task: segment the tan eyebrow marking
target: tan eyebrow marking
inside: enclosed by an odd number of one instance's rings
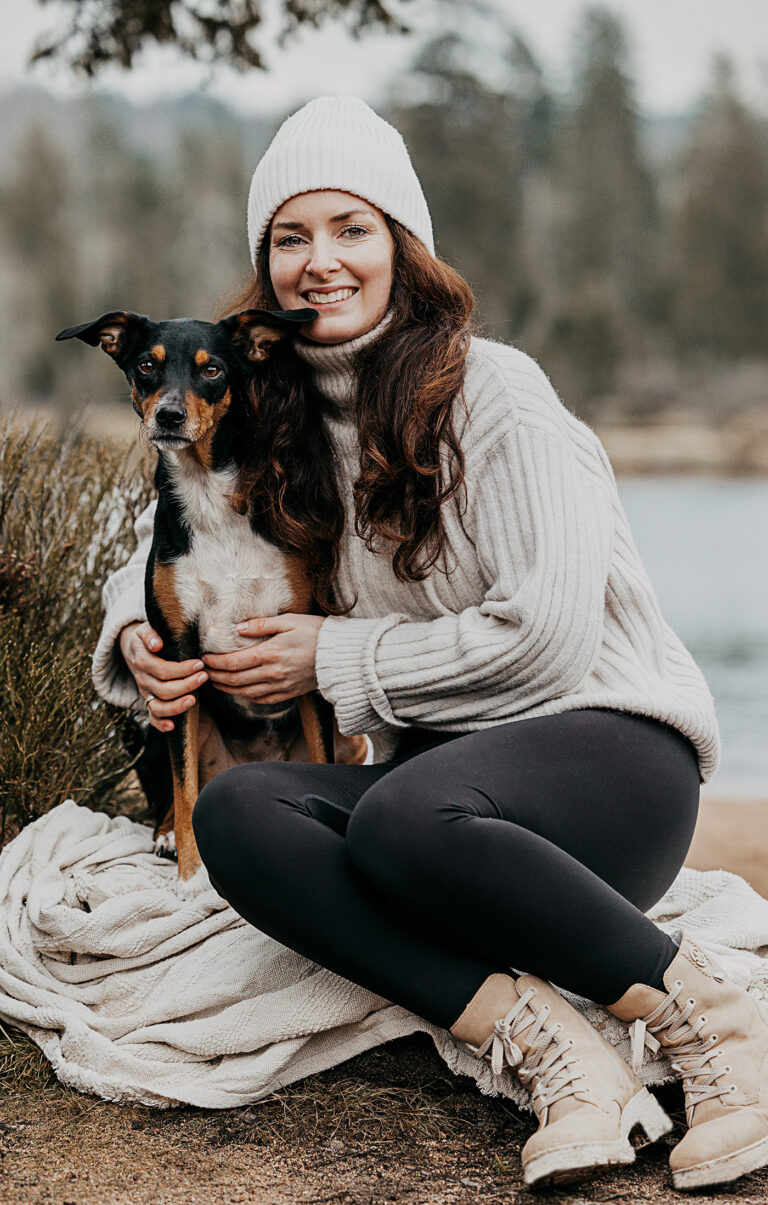
[[[165,361],[166,355],[166,350],[164,346],[160,344],[151,347],[150,352],[153,358],[161,362]]]
[[[200,349],[196,351],[194,358],[196,364],[201,367],[209,363],[211,358],[209,353],[203,349]]]

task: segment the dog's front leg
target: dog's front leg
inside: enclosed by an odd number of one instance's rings
[[[297,698],[297,704],[310,761],[317,764],[326,764],[333,761],[333,753],[332,734],[328,724],[329,714],[326,708],[320,706],[323,702],[317,692],[312,692]]]
[[[367,761],[368,744],[365,736],[345,736],[340,734],[332,706],[315,691],[296,699],[310,761],[317,763],[363,764]]]
[[[366,763],[368,756],[368,741],[364,735],[345,735],[340,733],[337,722],[334,715],[334,763],[339,764],[361,765]]]
[[[183,880],[189,879],[202,864],[194,837],[192,822],[192,813],[198,794],[198,725],[199,705],[196,701],[194,706],[174,719],[174,729],[168,736],[173,782],[174,812],[174,828],[178,862],[178,877]]]

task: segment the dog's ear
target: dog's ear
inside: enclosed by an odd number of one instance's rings
[[[257,309],[246,310],[228,317],[220,321],[219,325],[228,335],[236,347],[251,361],[258,362],[268,357],[271,345],[290,335],[299,333],[302,326],[312,321],[318,316],[318,312],[310,307],[296,310],[282,311],[272,311]]]
[[[91,322],[64,329],[55,336],[57,341],[76,337],[94,347],[100,345],[104,351],[114,359],[119,359],[140,328],[149,321],[145,316],[122,310],[110,312]]]

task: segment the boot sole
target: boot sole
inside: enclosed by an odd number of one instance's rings
[[[725,1156],[699,1164],[691,1168],[672,1172],[673,1183],[675,1188],[684,1190],[702,1187],[713,1184],[726,1183],[768,1164],[768,1137]]]
[[[580,1143],[560,1146],[532,1158],[523,1167],[525,1183],[530,1186],[545,1180],[559,1183],[583,1177],[593,1169],[606,1167],[615,1164],[627,1164],[635,1161],[635,1150],[629,1139],[630,1132],[638,1125],[642,1127],[649,1141],[654,1142],[672,1129],[673,1124],[657,1100],[647,1089],[643,1088],[627,1104],[622,1111],[620,1121],[620,1137],[609,1141]]]

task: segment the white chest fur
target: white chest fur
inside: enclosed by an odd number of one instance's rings
[[[236,488],[237,473],[233,467],[209,471],[175,453],[166,456],[166,463],[190,531],[191,549],[174,563],[174,582],[179,603],[186,622],[197,624],[202,652],[227,652],[254,642],[252,638],[238,636],[234,629],[235,623],[258,616],[274,615],[291,607],[293,595],[287,556],[251,530],[248,519],[236,513],[227,499]]]

